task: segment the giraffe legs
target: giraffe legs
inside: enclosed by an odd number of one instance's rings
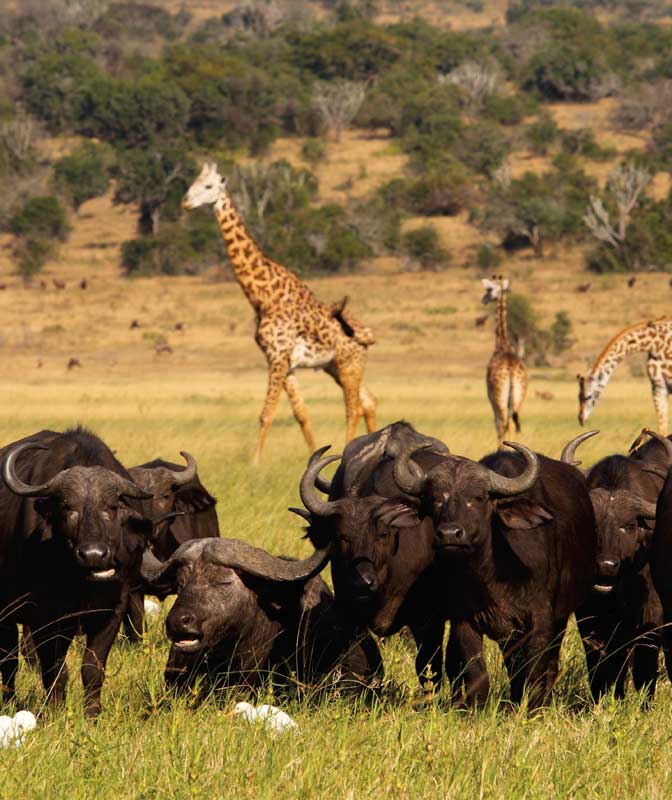
[[[299,424],[311,454],[316,449],[314,436],[310,424],[304,401],[300,393],[298,383],[296,376],[292,374],[288,374],[284,382],[284,387],[290,401],[295,419]]]
[[[501,372],[495,373],[494,375],[489,372],[487,381],[488,395],[493,410],[498,442],[498,447],[501,447],[502,442],[509,432],[511,421],[509,417],[509,395],[510,383],[508,374]]]
[[[362,384],[363,366],[359,360],[350,360],[345,362],[336,362],[325,368],[326,372],[331,375],[342,389],[344,397],[346,416],[346,443],[350,441],[355,435],[358,422],[365,410],[364,402],[362,396],[362,388],[367,394],[367,404],[368,408],[367,427],[371,423],[375,425],[375,399]]]
[[[668,387],[669,381],[663,372],[663,368],[660,359],[649,357],[647,364],[647,371],[651,384],[654,406],[656,411],[658,431],[661,435],[667,435],[668,423]]]
[[[360,415],[363,415],[366,422],[367,432],[373,432],[376,428],[376,411],[377,401],[375,397],[366,386],[361,385],[359,393],[360,397],[361,407]]]
[[[260,423],[261,427],[253,462],[256,466],[259,462],[269,429],[273,419],[283,387],[287,379],[289,367],[289,357],[269,362],[269,371],[267,392],[265,401],[260,418]]]

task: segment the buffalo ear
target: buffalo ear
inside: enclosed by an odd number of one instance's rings
[[[146,541],[150,541],[153,537],[154,533],[154,524],[153,520],[141,516],[135,512],[131,512],[128,518],[127,523],[128,527],[135,533],[141,535]]]
[[[543,526],[553,519],[553,514],[542,505],[526,497],[519,497],[498,501],[495,512],[504,526],[514,530],[527,530]]]
[[[207,510],[216,505],[216,500],[209,494],[205,488],[197,484],[188,484],[183,487],[178,488],[175,494],[175,510],[189,514]]]
[[[418,526],[421,521],[417,510],[407,503],[400,500],[388,500],[379,507],[375,513],[375,520],[386,527],[398,528],[409,528]]]

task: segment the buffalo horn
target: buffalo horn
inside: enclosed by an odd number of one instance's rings
[[[29,497],[44,497],[50,494],[52,485],[54,478],[40,485],[29,485],[20,480],[16,474],[15,469],[15,464],[18,457],[24,451],[33,449],[48,450],[46,446],[29,441],[17,445],[10,449],[5,456],[1,467],[2,477],[6,485],[14,494]]]
[[[505,477],[489,469],[488,470],[490,481],[490,491],[503,496],[509,496],[519,494],[525,491],[531,487],[537,479],[540,468],[538,458],[534,452],[521,444],[505,441],[504,444],[517,451],[525,459],[526,467],[522,474],[514,478]]]
[[[401,451],[394,461],[393,466],[393,477],[396,484],[404,493],[414,496],[419,496],[423,491],[426,479],[426,474],[422,468],[410,459],[415,453],[429,448],[432,445],[426,444],[412,446]]]
[[[641,516],[647,519],[655,519],[656,515],[656,510],[657,504],[654,502],[647,501],[641,497],[637,497],[637,509]]]
[[[331,488],[331,481],[318,474],[315,480],[315,485],[320,492],[329,495]],[[330,446],[326,446],[319,449],[310,456],[307,466],[308,468],[318,460],[319,460],[329,447]]]
[[[642,467],[642,471],[655,475],[665,481],[668,475],[669,469],[661,467],[654,465],[648,464]]]
[[[202,539],[190,540],[180,545],[166,562],[162,562],[156,558],[150,549],[146,549],[143,553],[140,570],[142,578],[149,584],[153,584],[159,581],[170,567],[175,563],[179,561],[194,560],[200,556],[205,546],[210,539]]]
[[[591,430],[575,437],[564,446],[560,458],[561,461],[578,467],[583,462],[574,460],[577,447],[588,439],[598,434],[599,430]]]
[[[333,455],[325,458],[321,458],[322,454],[327,450],[329,446],[322,448],[315,453],[303,475],[300,484],[300,493],[301,499],[305,507],[313,514],[317,516],[324,517],[334,514],[337,508],[337,503],[334,501],[325,501],[320,499],[315,491],[316,481],[320,472],[329,464],[339,459],[340,456]]]
[[[138,499],[149,499],[153,498],[153,494],[142,489],[130,480],[126,479],[112,472],[116,479],[118,496],[121,496]]]
[[[317,549],[306,559],[294,561],[280,558],[240,540],[219,538],[208,540],[201,540],[209,543],[203,553],[205,558],[214,563],[234,569],[240,569],[251,575],[274,581],[306,581],[319,573],[326,565],[330,556],[330,546],[323,549]]]
[[[672,442],[667,437],[663,436],[657,432],[647,428],[644,428],[642,432],[658,441],[664,448],[668,464],[668,466],[672,465]]]
[[[195,478],[197,474],[197,463],[195,458],[185,451],[180,451],[180,455],[185,459],[186,463],[185,469],[181,471],[174,471],[168,470],[174,486],[181,486],[187,484]]]

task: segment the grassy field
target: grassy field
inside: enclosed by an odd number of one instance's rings
[[[664,680],[652,711],[640,713],[634,692],[621,704],[607,699],[595,710],[588,705],[585,669],[575,635],[568,640],[552,708],[535,717],[493,706],[477,714],[454,711],[441,702],[423,703],[413,674],[413,646],[399,638],[383,644],[387,684],[380,700],[371,707],[345,699],[286,705],[300,728],[277,738],[230,715],[237,698],[208,701],[198,708],[163,698],[162,673],[167,653],[161,618],[153,617],[143,650],[119,644],[113,650],[103,697],[105,709],[97,724],[82,720],[78,644],[70,653],[71,687],[67,708],[54,713],[43,709],[43,694],[36,675],[23,664],[19,681],[19,706],[45,710],[38,727],[23,748],[3,751],[0,773],[0,798],[173,798],[238,796],[247,798],[484,797],[528,798],[669,797],[672,786],[672,745],[669,732],[672,693]],[[298,519],[284,510],[298,500],[297,485],[307,453],[286,408],[272,429],[267,454],[259,470],[251,466],[258,408],[264,385],[263,369],[236,367],[234,360],[226,370],[189,370],[157,375],[157,368],[89,377],[86,371],[41,377],[7,377],[0,437],[2,443],[45,426],[59,428],[81,420],[100,433],[128,465],[162,454],[172,459],[185,447],[198,457],[202,479],[216,495],[223,534],[239,536],[274,551],[298,555],[307,552]],[[373,360],[370,383],[379,396],[381,424],[404,416],[423,430],[441,436],[454,450],[477,458],[492,447],[494,431],[485,397],[480,363],[451,377],[449,360],[432,376],[425,365],[420,381],[412,381],[412,350],[397,371]],[[557,454],[565,440],[576,432],[575,383],[555,373],[534,373],[522,440],[549,454]],[[587,463],[610,451],[622,450],[653,411],[643,383],[623,375],[597,410],[595,423],[606,432],[585,447]],[[322,376],[308,376],[306,393],[320,441],[342,445],[341,398]],[[506,696],[499,656],[491,648],[489,656],[495,679],[494,697]],[[556,395],[553,403],[536,399],[533,391],[540,386]]]

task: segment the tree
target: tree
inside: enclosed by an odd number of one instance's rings
[[[110,156],[107,149],[92,142],[86,142],[71,154],[61,159],[54,164],[54,175],[53,182],[56,189],[67,197],[74,210],[77,211],[82,203],[89,199],[103,195],[107,191],[110,182],[109,173],[109,166]]]
[[[10,221],[9,228],[16,237],[15,254],[20,272],[26,281],[39,270],[55,250],[58,242],[65,239],[69,231],[66,212],[55,196],[35,196],[26,202],[22,209],[15,214]]]
[[[650,181],[649,173],[633,164],[625,164],[618,167],[611,173],[607,181],[606,192],[609,204],[615,211],[615,219],[612,223],[610,212],[599,196],[591,195],[589,206],[583,218],[586,225],[597,240],[618,249],[624,244],[631,215],[638,203],[642,192]]]
[[[340,142],[343,130],[351,123],[363,103],[366,93],[365,84],[348,81],[337,81],[339,82],[317,84],[313,92],[313,105],[318,112],[327,131],[333,131],[336,141]]]
[[[178,145],[169,145],[164,147],[155,146],[147,150],[128,150],[119,154],[118,181],[114,201],[124,203],[137,202],[140,208],[139,227],[140,234],[159,234],[161,213],[174,220],[179,214],[180,200],[196,173],[195,165],[183,147]]]

